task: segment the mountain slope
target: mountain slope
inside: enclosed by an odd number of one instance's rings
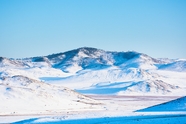
[[[174,100],[164,103],[150,107],[140,110],[137,111],[139,112],[149,112],[164,111],[170,111],[168,112],[173,111],[186,111],[186,96],[179,98],[175,100]]]
[[[51,85],[49,84],[32,79],[23,76],[17,75],[17,76],[2,78],[0,80],[0,100],[4,101],[0,103],[0,108],[1,110],[0,115],[15,114],[36,114],[45,113],[49,112],[54,113],[67,110],[76,110],[99,109],[98,103],[99,105],[100,103],[94,100],[84,96],[69,89],[64,87]]]
[[[78,90],[77,91],[82,93],[89,94],[109,94],[126,95],[155,95],[153,94],[160,95],[164,95],[168,94],[173,91],[180,88],[177,86],[171,85],[164,82],[160,80],[156,80],[152,81],[153,80],[149,80],[145,81],[139,81],[133,82],[135,81],[123,82],[116,82],[112,83],[108,82],[99,83],[90,87],[91,88],[86,88]]]
[[[36,80],[41,81],[52,84],[65,86],[76,90],[83,93],[91,93],[98,94],[101,92],[105,94],[123,94],[128,95],[132,94],[159,95],[171,95],[182,94],[186,93],[186,75],[186,65],[185,67],[186,60],[182,59],[172,60],[174,59],[156,59],[149,56],[145,54],[132,51],[126,52],[118,52],[106,51],[94,48],[84,47],[62,53],[54,54],[46,56],[28,58],[20,59],[10,59],[1,57],[0,62],[0,77],[4,78],[8,77],[12,77],[16,75],[22,75]],[[111,89],[105,91],[103,89]],[[105,86],[100,88],[100,85]]]
[[[167,70],[174,71],[183,72],[181,71],[185,72],[186,70],[186,61],[184,60],[179,60],[169,63],[161,65],[160,65],[159,69]]]

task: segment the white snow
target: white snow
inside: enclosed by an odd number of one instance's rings
[[[96,104],[100,104],[99,102],[91,99],[62,86],[55,86],[44,83],[27,77],[19,76],[12,76],[14,77],[5,78],[0,80],[0,97],[2,102],[0,102],[0,115],[21,114],[38,114],[51,112],[52,113],[69,110],[79,110],[100,109],[99,105]]]
[[[74,111],[60,111],[62,112],[56,114],[54,113],[52,114],[48,113],[48,115],[43,114],[33,115],[12,116],[6,117],[8,116],[0,116],[0,120],[4,120],[4,122],[17,122],[18,124],[27,123],[79,123],[87,123],[91,124],[98,123],[116,123],[121,124],[126,122],[127,123],[134,123],[138,122],[137,119],[141,123],[150,120],[155,123],[162,119],[163,118],[167,120],[167,122],[179,122],[177,121],[185,122],[186,114],[186,112],[147,112],[133,112],[133,111],[137,110],[151,106],[178,98],[179,97],[158,96],[123,96],[99,95],[96,95],[92,96],[88,96],[103,102],[105,104],[102,104],[103,110],[85,111],[87,110],[79,111],[80,110]],[[6,118],[10,118],[7,121]]]
[[[85,47],[63,53],[53,54],[48,56],[19,59],[11,59],[0,57],[0,101],[0,121],[7,122],[19,122],[22,118],[24,122],[34,123],[45,122],[60,122],[64,120],[70,120],[66,123],[74,123],[73,119],[93,118],[91,121],[87,120],[80,120],[79,123],[88,123],[92,122],[101,123],[106,119],[110,123],[122,123],[120,120],[124,119],[126,123],[134,123],[140,119],[139,123],[146,122],[155,121],[155,123],[161,122],[163,117],[168,123],[177,121],[184,122],[185,113],[142,113],[136,113],[135,111],[176,99],[186,94],[186,59],[155,59],[147,55],[133,51],[125,52],[110,52],[92,48]],[[170,104],[165,104],[165,107],[173,107],[178,108],[174,102]],[[108,119],[104,117],[119,117]],[[93,119],[98,117],[97,121]],[[6,118],[13,118],[10,120]],[[49,114],[51,116],[45,116]],[[120,118],[119,116],[124,116]]]

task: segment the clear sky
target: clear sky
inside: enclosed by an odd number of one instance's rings
[[[0,0],[0,56],[15,58],[22,58],[27,57],[49,55],[47,54],[57,53],[86,46],[98,48],[111,51],[131,51],[131,50],[144,53],[156,58],[160,58],[164,57],[169,58],[186,58],[186,0]]]

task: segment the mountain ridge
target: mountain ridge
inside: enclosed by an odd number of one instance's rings
[[[173,60],[171,59],[158,59],[151,57],[146,54],[140,53],[134,51],[122,52],[110,51],[106,51],[99,49],[88,47],[84,47],[76,49],[65,52],[44,56],[27,58],[19,59],[10,59],[3,57],[0,58],[0,77],[5,77],[17,75],[21,75],[35,79],[41,81],[48,83],[52,83],[58,85],[63,85],[70,88],[80,91],[87,90],[87,89],[91,90],[95,89],[95,93],[99,87],[95,87],[105,82],[106,84],[110,81],[110,85],[106,85],[104,86],[109,86],[113,85],[118,82],[124,83],[116,86],[121,90],[114,90],[113,86],[111,90],[118,91],[112,93],[117,94],[125,94],[129,92],[143,94],[148,93],[146,94],[154,93],[167,94],[172,93],[180,89],[184,89],[185,80],[186,78],[184,75],[186,71],[186,60],[182,59]],[[172,74],[180,76],[180,80],[179,78],[175,80],[174,76]],[[143,89],[147,90],[140,90],[140,86]],[[129,84],[131,85],[125,85],[125,83]],[[149,91],[148,86],[150,89]],[[130,90],[135,89],[137,90]]]

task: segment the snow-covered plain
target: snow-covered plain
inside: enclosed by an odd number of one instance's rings
[[[98,95],[92,95],[88,97],[90,97],[94,98],[94,99],[102,101],[104,104],[101,105],[103,109],[102,110],[86,111],[88,110],[78,111],[80,110],[74,111],[62,111],[59,113],[55,113],[51,114],[50,112],[47,114],[41,114],[33,115],[35,114],[23,115],[16,115],[16,114],[12,116],[2,116],[1,115],[0,120],[6,122],[13,122],[18,124],[27,123],[44,123],[42,124],[49,123],[82,123],[87,123],[91,124],[100,123],[133,123],[147,123],[150,121],[155,123],[157,122],[161,122],[163,118],[164,119],[166,120],[165,123],[176,123],[180,122],[185,123],[186,113],[185,111],[176,111],[170,112],[172,111],[158,112],[135,112],[135,110],[140,110],[149,106],[153,106],[157,104],[160,104],[177,98],[179,97],[171,96],[132,96],[128,96]],[[183,102],[179,104],[184,104],[184,102]]]
[[[22,123],[37,123],[41,122],[58,123],[74,123],[74,120],[81,119],[80,123],[100,122],[101,123],[123,123],[119,120],[125,120],[126,123],[134,122],[143,123],[147,123],[151,120],[152,121],[161,122],[162,119],[167,119],[166,123],[178,121],[185,123],[185,110],[183,109],[176,112],[178,108],[176,103],[171,103],[174,108],[174,112],[170,109],[168,113],[140,112],[136,110],[142,110],[149,107],[176,99],[185,96],[186,92],[186,59],[156,59],[144,54],[132,51],[126,52],[116,52],[106,51],[94,48],[89,48],[85,47],[70,51],[46,56],[20,59],[11,59],[3,57],[0,57],[0,100],[4,102],[0,102],[0,122],[7,123],[13,122]],[[184,109],[185,106],[185,102],[184,100],[180,103]],[[171,104],[164,104],[165,106]]]

